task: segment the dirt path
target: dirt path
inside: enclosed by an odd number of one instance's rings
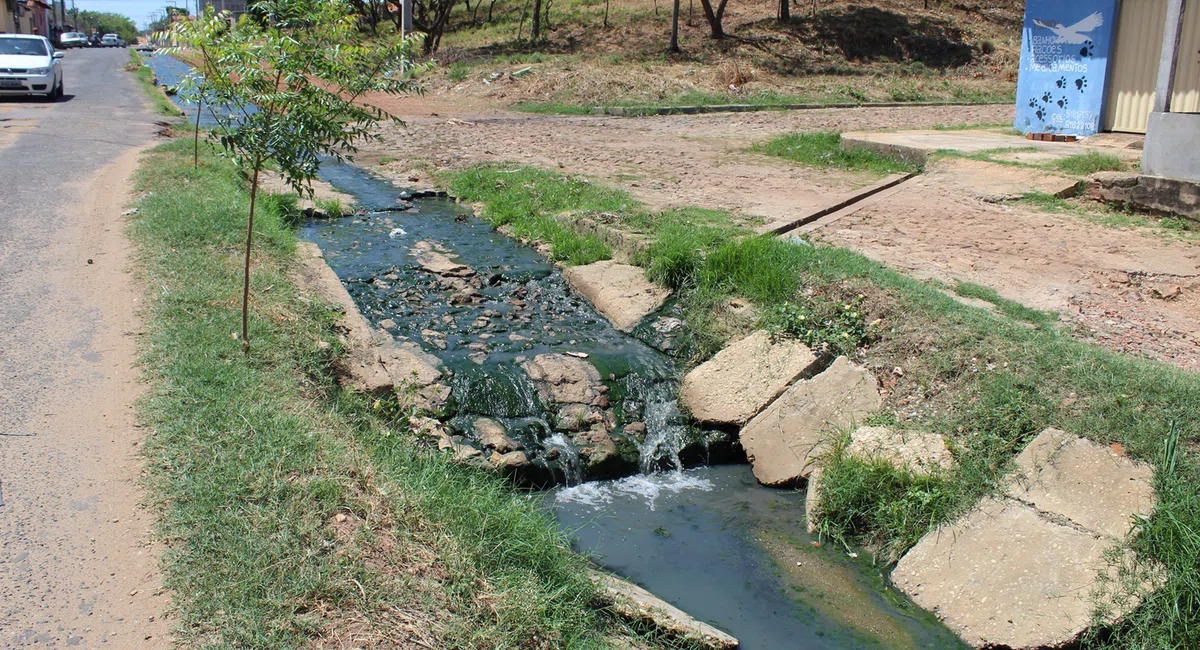
[[[1010,106],[936,107],[800,111],[635,118],[526,116],[427,98],[388,98],[379,104],[407,118],[408,126],[385,129],[382,143],[368,148],[361,158],[404,185],[427,180],[433,172],[485,162],[507,162],[593,176],[628,190],[654,208],[689,205],[730,210],[737,215],[772,222],[793,219],[874,180],[864,175],[808,168],[745,151],[752,144],[786,132],[828,130],[876,130],[1009,121]],[[911,274],[953,283],[957,278],[992,287],[1005,297],[1042,309],[1056,311],[1080,327],[1081,335],[1109,348],[1200,370],[1200,249],[1193,243],[1168,241],[1144,230],[1107,228],[1073,215],[1056,215],[982,200],[991,189],[973,186],[950,165],[924,174],[887,197],[812,233]]]
[[[833,196],[874,180],[862,175],[809,169],[745,151],[749,145],[778,134],[795,131],[881,129],[1002,121],[1011,115],[1011,107],[1001,106],[827,110],[633,118],[547,117],[483,114],[435,104],[432,98],[380,101],[381,105],[407,118],[408,127],[386,127],[383,142],[366,149],[360,159],[368,163],[394,157],[385,169],[402,180],[427,174],[428,166],[409,170],[411,160],[439,169],[452,169],[483,162],[508,162],[589,175],[627,189],[653,208],[693,205],[730,210],[733,214],[782,222],[822,205]]]
[[[954,172],[954,160],[948,160],[902,186],[900,190],[827,227],[816,229],[813,233],[834,245],[845,246],[919,278],[935,278],[949,284],[961,280],[989,286],[1005,297],[1039,309],[1059,312],[1069,322],[1080,326],[1082,336],[1111,349],[1144,356],[1200,371],[1200,245],[1185,241],[1171,241],[1142,229],[1102,227],[1076,215],[1047,213],[1018,205],[983,202],[976,188],[964,183],[965,175]]]
[[[155,548],[146,542],[154,518],[140,507],[138,444],[145,432],[135,427],[132,405],[140,390],[135,370],[139,291],[130,275],[130,247],[123,234],[129,177],[136,164],[138,150],[152,140],[154,125],[143,94],[121,67],[129,60],[125,50],[72,50],[63,61],[68,97],[54,104],[20,100],[0,101],[0,126],[19,124],[0,139],[0,178],[20,181],[6,184],[4,210],[0,212],[0,623],[0,647],[168,648],[167,623],[161,617],[168,604],[158,574]]]
[[[0,625],[6,642],[16,645],[142,648],[167,647],[167,622],[159,616],[169,605],[156,569],[156,552],[147,539],[154,518],[140,506],[138,444],[144,433],[136,427],[132,403],[141,391],[135,368],[139,322],[134,310],[138,300],[129,271],[130,245],[123,235],[122,207],[128,198],[128,178],[136,166],[138,150],[132,150],[104,169],[88,185],[78,218],[42,256],[50,274],[42,280],[60,293],[37,307],[24,325],[34,334],[33,351],[61,346],[79,353],[77,360],[39,387],[36,395],[28,395],[26,421],[3,444],[0,470],[4,483],[4,513],[1,536],[6,557],[0,568]]]

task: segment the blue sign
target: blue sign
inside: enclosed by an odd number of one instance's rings
[[[1113,45],[1114,28],[1117,20],[1117,0],[1092,0],[1085,2],[1066,0],[1027,0],[1023,33],[1014,128],[1021,132],[1091,135],[1100,130],[1100,122],[1107,86],[1108,61]]]

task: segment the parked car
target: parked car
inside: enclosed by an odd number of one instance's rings
[[[62,49],[66,49],[84,47],[87,45],[87,36],[79,32],[65,32],[59,36],[59,45]]]
[[[54,101],[63,95],[63,74],[60,60],[64,54],[55,51],[48,39],[42,36],[10,34],[0,34],[0,95],[43,95],[48,101]]]
[[[118,47],[120,44],[120,39],[118,35],[110,33],[103,36],[101,40],[101,45],[104,47]]]

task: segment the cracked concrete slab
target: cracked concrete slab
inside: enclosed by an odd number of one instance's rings
[[[760,330],[720,351],[716,355],[687,374],[682,383],[680,399],[696,419],[707,424],[741,425],[751,419],[783,392],[790,383],[810,369],[818,360],[805,344],[792,340],[772,341],[768,333]]]
[[[1154,505],[1151,468],[1090,440],[1049,427],[1038,435],[1016,458],[1017,469],[1003,496],[989,498],[953,523],[926,534],[897,564],[891,581],[919,605],[936,613],[948,627],[972,646],[1023,649],[1064,646],[1078,639],[1090,624],[1095,603],[1113,569],[1111,556],[1132,528],[1134,517],[1150,515]],[[1134,609],[1153,585],[1149,583],[1137,596],[1112,602],[1111,621]],[[1130,551],[1120,551],[1119,563],[1132,564]]]

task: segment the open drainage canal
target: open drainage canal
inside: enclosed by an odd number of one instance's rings
[[[663,353],[679,321],[654,316],[632,336],[616,330],[564,281],[560,273],[537,252],[498,232],[445,197],[399,202],[400,189],[350,165],[326,164],[321,175],[364,207],[356,216],[307,223],[302,235],[317,243],[367,319],[400,339],[414,342],[443,361],[451,390],[444,415],[459,441],[474,445],[499,427],[523,453],[521,465],[505,468],[536,493],[573,537],[577,549],[684,610],[735,635],[747,650],[790,648],[960,648],[960,642],[929,616],[889,590],[870,564],[827,547],[817,547],[805,532],[803,493],[759,487],[729,433],[701,431],[678,412],[675,402],[679,367]]]

